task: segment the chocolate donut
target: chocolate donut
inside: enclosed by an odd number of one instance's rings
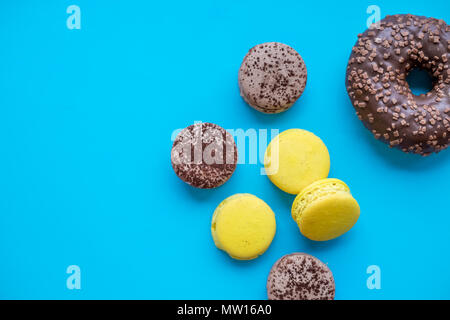
[[[243,61],[239,70],[238,81],[241,95],[246,102],[252,107],[257,110],[266,113],[279,113],[289,109],[302,94],[306,85],[307,75],[307,70],[302,58],[294,49],[287,45],[275,42],[271,42],[258,45],[250,49]]]
[[[335,295],[335,282],[331,271],[325,264],[318,259],[310,255],[303,253],[293,253],[284,256],[277,261],[273,266],[269,274],[267,282],[267,292],[269,300],[333,300]]]
[[[377,139],[405,152],[426,155],[443,150],[448,147],[450,132],[450,71],[449,66],[450,54],[450,27],[442,20],[407,14],[400,14],[386,17],[358,36],[358,40],[352,50],[346,71],[346,89],[359,118]],[[416,96],[412,93],[406,80],[407,75],[414,68],[426,69],[433,78],[433,87],[430,92]]]
[[[238,157],[236,145],[232,135],[220,126],[212,123],[197,123],[182,130],[175,139],[172,147],[171,156],[172,166],[177,176],[189,185],[199,188],[207,189],[218,187],[227,181],[231,176],[235,170]]]

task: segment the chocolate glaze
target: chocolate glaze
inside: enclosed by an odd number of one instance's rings
[[[359,118],[376,138],[402,151],[424,155],[443,150],[448,147],[450,132],[450,71],[449,67],[450,53],[450,27],[442,20],[407,14],[387,16],[377,24],[372,24],[370,28],[358,36],[358,40],[352,50],[346,71],[346,85],[349,96]],[[417,96],[412,93],[406,80],[407,73],[415,68],[421,68],[427,70],[433,78],[433,89],[428,93]]]
[[[236,144],[231,134],[221,127],[212,123],[199,123],[190,126],[184,129],[179,133],[174,142],[172,147],[171,158],[172,166],[178,177],[188,184],[198,188],[214,188],[219,186],[226,182],[232,175],[236,167],[238,157]]]
[[[335,295],[335,282],[331,271],[325,264],[313,256],[303,253],[295,253],[282,256],[273,266],[269,274],[267,282],[267,292],[269,300],[333,300]]]
[[[307,70],[302,58],[294,49],[287,45],[275,42],[270,42],[257,45],[249,50],[242,63],[239,72],[238,79],[241,95],[248,104],[257,110],[266,113],[279,113],[290,108],[303,92],[306,85],[307,75]]]

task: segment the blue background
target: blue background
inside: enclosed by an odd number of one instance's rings
[[[88,1],[1,1],[0,18],[0,298],[79,299],[85,298],[168,299],[266,299],[265,282],[272,264],[284,254],[301,251],[314,255],[328,264],[336,277],[336,299],[450,299],[450,218],[448,206],[450,151],[424,158],[394,150],[375,140],[358,120],[349,101],[344,84],[346,64],[357,34],[365,30],[368,5],[377,4],[382,14],[409,13],[436,17],[450,22],[450,2],[446,1],[271,1]],[[290,215],[290,207],[294,197],[275,188],[266,177],[259,174],[261,165],[239,165],[229,182],[216,190],[196,190],[181,182],[170,166],[171,134],[175,129],[185,127],[195,121],[210,121],[229,129],[302,128],[312,131],[324,140],[332,157],[330,176],[345,180],[361,207],[361,218],[352,230],[336,240],[320,243],[309,241],[300,234]],[[239,96],[237,74],[241,61],[250,47],[266,41],[279,41],[290,45],[302,55],[309,70],[306,91],[292,109],[280,115],[264,115],[248,107]],[[215,208],[224,198],[239,192],[253,193],[266,201],[276,213],[277,233],[269,250],[257,260],[245,262],[235,261],[214,247],[210,232],[210,219]],[[67,290],[66,285],[66,268],[73,263],[81,268],[81,290]],[[381,271],[381,290],[369,290],[366,286],[366,267],[379,264]],[[80,5],[82,30],[68,30],[66,8],[72,4]]]

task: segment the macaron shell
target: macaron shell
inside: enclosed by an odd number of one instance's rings
[[[171,152],[171,163],[174,171],[177,176],[186,183],[196,188],[207,189],[216,188],[224,184],[232,175],[236,168],[238,157],[236,144],[232,135],[221,127],[213,123],[196,123],[187,127],[180,132],[174,140]]]
[[[335,283],[333,275],[327,265],[315,257],[304,253],[293,253],[284,256],[277,261],[272,267],[268,277],[266,286],[267,290],[267,295],[269,300],[333,300],[335,296]]]
[[[319,241],[325,241],[333,239],[345,233],[352,228],[359,218],[360,208],[356,200],[352,197],[350,193],[339,191],[334,194],[323,197],[313,202],[305,208],[297,221],[301,232],[304,236],[312,240]]]
[[[217,247],[226,252],[233,258],[240,260],[250,260],[256,258],[265,252],[270,245],[275,234],[276,228],[275,216],[272,210],[264,201],[253,195],[249,194],[236,194],[224,200],[217,208],[214,213],[212,221],[211,230],[213,239]]]
[[[320,138],[310,132],[300,129],[290,129],[281,133],[270,142],[265,154],[265,166],[266,172],[269,178],[277,187],[286,192],[292,194],[297,194],[305,187],[317,180],[323,179],[327,177],[330,169],[330,157],[327,148]]]
[[[299,53],[289,46],[285,44],[277,42],[267,42],[255,46],[249,50],[244,59],[239,70],[238,81],[241,95],[246,102],[252,107],[258,111],[270,114],[282,112],[290,108],[301,95],[305,89],[307,78],[307,72],[305,64]]]

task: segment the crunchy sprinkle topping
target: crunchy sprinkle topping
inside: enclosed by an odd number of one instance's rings
[[[358,116],[375,136],[391,146],[408,152],[426,155],[446,149],[449,143],[450,119],[448,113],[450,102],[450,71],[448,62],[450,55],[450,27],[442,20],[407,14],[388,16],[380,22],[378,27],[374,25],[359,36],[351,54],[347,68],[346,81],[347,90]],[[421,68],[427,70],[433,78],[433,89],[426,94],[416,96],[412,93],[406,80],[407,73],[415,68]]]

